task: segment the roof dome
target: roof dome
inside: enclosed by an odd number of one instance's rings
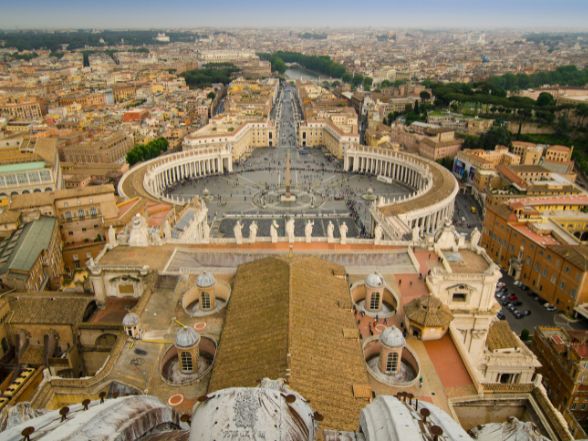
[[[228,433],[238,433],[238,438],[244,440],[251,440],[256,439],[310,441],[315,440],[315,430],[313,418],[314,411],[302,396],[286,386],[275,381],[269,381],[265,378],[260,386],[247,388],[243,387],[222,389],[208,395],[205,400],[195,407],[190,430],[190,441],[208,441],[229,439]]]
[[[452,417],[436,406],[425,401],[419,401],[419,409],[426,408],[430,415],[424,424],[421,414],[411,404],[405,403],[390,395],[379,395],[360,412],[360,426],[366,440],[376,441],[422,440],[431,438],[432,426],[439,426],[443,435],[439,439],[450,441],[475,441],[468,434]],[[501,439],[499,435],[496,439]]]
[[[384,283],[382,276],[376,273],[371,273],[366,277],[365,282],[369,287],[376,288],[382,287]]]
[[[197,286],[202,288],[206,288],[214,285],[216,281],[215,280],[214,276],[209,272],[204,272],[200,274],[199,274],[196,281]]]
[[[123,317],[122,323],[124,327],[133,327],[138,325],[140,320],[138,315],[134,313],[130,312]]]
[[[200,339],[199,333],[192,328],[188,327],[184,327],[179,329],[176,334],[176,338],[175,343],[176,346],[182,348],[188,348],[193,346],[199,343]]]
[[[380,341],[385,345],[391,347],[400,347],[405,346],[406,342],[404,337],[401,331],[397,327],[394,326],[386,328],[381,334],[380,337]]]

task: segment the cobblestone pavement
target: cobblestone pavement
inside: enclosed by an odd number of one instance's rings
[[[320,148],[296,148],[295,114],[291,92],[283,92],[284,97],[279,100],[281,108],[277,113],[280,128],[279,147],[256,148],[244,162],[235,165],[232,174],[212,176],[180,183],[167,190],[170,195],[188,197],[203,195],[209,209],[209,220],[212,225],[212,235],[230,238],[235,216],[251,220],[256,219],[260,227],[259,236],[269,236],[269,224],[260,220],[266,215],[275,215],[279,218],[294,214],[322,221],[315,223],[316,235],[324,233],[324,217],[332,218],[335,225],[344,220],[349,228],[349,237],[362,236],[362,227],[370,224],[369,205],[375,196],[390,198],[410,193],[410,188],[397,183],[388,184],[377,181],[376,177],[342,172],[342,163]],[[284,170],[288,151],[291,155],[291,169],[292,189],[297,198],[295,204],[280,203],[280,196],[284,191]],[[374,196],[365,198],[372,189]]]

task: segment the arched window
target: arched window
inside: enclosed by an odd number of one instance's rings
[[[78,211],[78,215],[79,219],[82,219],[82,221],[85,217],[85,213],[83,209],[79,209]]]
[[[203,309],[207,310],[211,308],[211,304],[210,297],[209,293],[203,292],[201,297],[202,301],[202,309]]]
[[[378,292],[373,292],[371,296],[370,303],[370,309],[374,310],[379,308],[380,298],[380,293]]]
[[[386,371],[389,372],[396,372],[398,367],[398,353],[396,352],[390,352],[392,353],[388,353],[386,365]]]
[[[192,371],[193,369],[192,355],[188,352],[183,351],[182,353],[181,351],[181,367],[183,371]]]

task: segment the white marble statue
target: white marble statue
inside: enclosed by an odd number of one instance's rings
[[[376,244],[380,244],[383,238],[383,230],[380,224],[379,223],[375,225],[374,232],[374,243]]]
[[[341,240],[341,244],[346,244],[348,230],[348,226],[346,225],[345,221],[343,221],[339,228],[340,236]]]
[[[415,225],[412,230],[412,242],[415,243],[419,241],[420,239],[420,230],[418,225]]]
[[[327,239],[328,243],[332,243],[334,240],[334,224],[329,219],[329,222],[327,226]]]
[[[163,225],[162,230],[163,228],[163,234],[165,239],[168,240],[172,238],[172,232],[170,224],[168,220],[169,219],[165,219]]]
[[[254,221],[252,221],[249,226],[249,239],[250,243],[255,243],[258,230],[258,226],[256,222]]]
[[[108,245],[112,248],[113,248],[117,245],[116,232],[113,226],[111,225],[110,225],[107,233],[108,239]]]
[[[289,243],[290,243],[294,242],[295,238],[295,220],[292,218],[290,218],[286,221],[285,226],[285,232]]]
[[[470,244],[472,248],[478,247],[481,236],[481,235],[480,231],[476,228],[474,228],[470,235]]]
[[[278,228],[279,228],[278,224],[275,219],[273,219],[270,228],[271,243],[277,243],[278,241]]]
[[[90,256],[87,261],[86,264],[88,268],[88,269],[92,270],[96,265],[95,266],[95,262],[92,256]]]
[[[311,243],[312,239],[312,234],[314,223],[313,221],[309,220],[308,220],[305,226],[305,242],[307,243]]]
[[[149,232],[147,224],[145,218],[141,214],[137,213],[133,218],[129,231],[129,238],[128,242],[129,246],[144,247],[149,246]]]
[[[210,227],[206,221],[204,221],[202,227],[202,237],[203,241],[208,242],[210,238]]]
[[[239,220],[235,223],[235,224],[233,228],[234,236],[237,244],[241,245],[243,241],[242,230],[243,226]]]

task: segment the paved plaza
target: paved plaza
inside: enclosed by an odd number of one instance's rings
[[[360,237],[365,235],[364,226],[369,225],[370,219],[368,211],[370,202],[377,196],[388,198],[409,194],[412,190],[399,183],[388,184],[378,181],[376,177],[344,172],[341,163],[322,149],[296,147],[295,125],[296,111],[290,91],[285,91],[280,98],[278,114],[279,122],[279,146],[255,149],[245,161],[234,166],[233,173],[184,181],[168,189],[169,194],[186,198],[198,195],[204,198],[209,209],[209,220],[212,225],[212,234],[217,237],[233,237],[233,224],[239,218],[245,223],[243,231],[246,235],[249,223],[254,220],[259,224],[258,236],[269,236],[269,226],[273,217],[279,222],[283,235],[284,219],[292,216],[301,220],[296,222],[296,236],[303,236],[303,224],[308,218],[315,221],[314,236],[325,236],[329,218],[335,225],[335,234],[338,235],[338,226],[344,220],[349,228],[348,237]],[[288,153],[291,159],[291,189],[296,198],[291,203],[280,200],[285,190],[285,170]]]

